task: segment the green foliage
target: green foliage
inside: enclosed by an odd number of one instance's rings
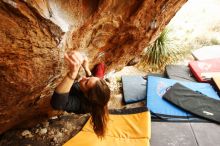
[[[150,47],[148,47],[145,53],[143,59],[143,63],[144,61],[146,65],[148,64],[152,65],[156,65],[156,66],[160,67],[174,59],[177,59],[176,56],[178,54],[178,50],[174,47],[172,47],[171,42],[172,41],[168,38],[169,30],[167,29],[166,28],[154,42]]]
[[[213,37],[210,41],[212,45],[219,45],[220,43],[218,39],[214,38]]]

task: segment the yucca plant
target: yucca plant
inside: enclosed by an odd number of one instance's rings
[[[167,29],[165,29],[160,35],[154,42],[154,43],[149,46],[146,50],[143,56],[143,60],[141,61],[146,62],[143,64],[148,65],[154,65],[160,67],[161,67],[169,62],[171,62],[171,60],[175,60],[177,55],[178,51],[175,47],[172,47],[171,42],[171,41],[168,37],[169,30]]]

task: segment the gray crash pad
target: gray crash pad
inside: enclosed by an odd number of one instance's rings
[[[191,123],[191,126],[193,130],[199,146],[220,146],[220,125],[213,123]]]
[[[146,78],[145,80],[142,76],[134,75],[132,76],[122,76],[122,80],[123,94],[124,99],[125,103],[132,103],[140,101],[146,99]]]
[[[206,122],[152,122],[151,125],[151,130],[152,130],[151,134],[151,138],[150,142],[151,146],[220,146],[220,137],[219,139],[220,133],[220,125],[214,123]]]
[[[167,76],[169,77],[167,78],[183,81],[189,81],[196,82],[196,80],[191,72],[189,67],[184,65],[167,65],[165,68]]]
[[[194,136],[193,132],[191,128],[190,123],[186,122],[183,123],[179,122],[152,122],[151,126],[152,124],[151,130],[152,128],[150,144],[152,146],[197,146],[196,140]]]

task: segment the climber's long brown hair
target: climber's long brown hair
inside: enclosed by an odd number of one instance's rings
[[[110,98],[110,90],[108,86],[104,80],[102,79],[101,79],[97,81],[94,88],[91,88],[88,92],[86,96],[88,97],[89,102],[87,106],[86,107],[89,112],[91,115],[92,120],[91,120],[94,131],[98,137],[103,137],[105,133],[106,129],[106,125],[108,120],[108,111],[107,104]]]

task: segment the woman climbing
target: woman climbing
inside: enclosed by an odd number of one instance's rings
[[[69,72],[66,75],[62,81],[56,88],[53,95],[51,100],[51,104],[54,109],[63,110],[68,112],[81,113],[90,113],[92,120],[92,124],[94,131],[98,137],[103,137],[105,133],[107,121],[108,121],[108,111],[107,104],[110,98],[110,90],[108,86],[103,78],[104,74],[104,64],[98,64],[93,71],[95,76],[93,77],[91,72],[89,69],[88,59],[82,56],[78,51],[73,51],[65,55],[65,60],[68,64],[69,68]],[[76,78],[78,74],[79,70],[82,65],[86,73],[86,77],[82,77],[82,79],[76,82]]]

